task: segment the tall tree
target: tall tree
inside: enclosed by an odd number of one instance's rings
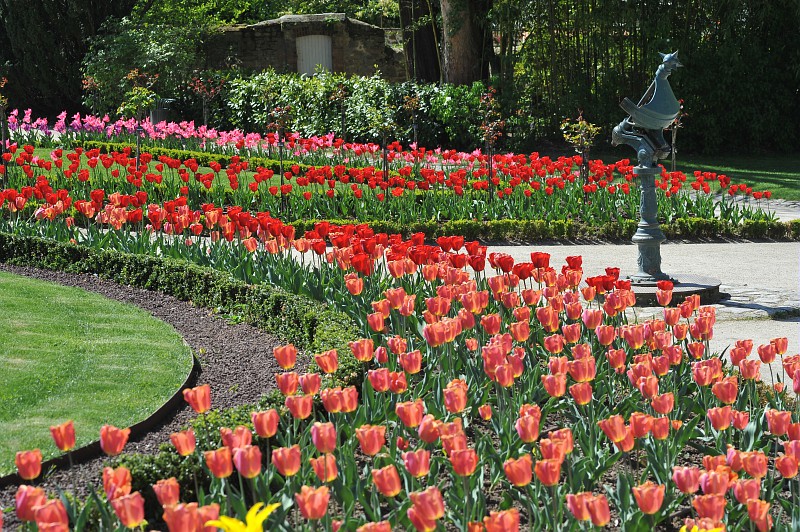
[[[462,85],[488,78],[490,62],[493,58],[492,35],[488,14],[492,6],[492,0],[440,0],[442,21],[444,69],[444,82]]]
[[[12,105],[32,107],[42,114],[52,114],[64,109],[78,109],[81,101],[81,85],[80,62],[87,48],[87,39],[97,33],[103,21],[110,16],[123,16],[129,14],[136,0],[0,0],[0,22],[6,35],[9,48],[7,52],[11,63],[8,70],[9,83],[8,88]]]
[[[400,0],[400,17],[403,33],[404,51],[406,56],[407,74],[409,79],[420,81],[436,82],[440,81],[441,73],[441,57],[438,44],[438,30],[436,24],[436,13],[434,9],[439,5],[428,0]]]

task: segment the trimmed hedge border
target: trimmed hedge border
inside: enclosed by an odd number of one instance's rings
[[[271,285],[250,285],[235,279],[227,273],[180,260],[110,251],[98,251],[82,246],[35,237],[21,236],[0,232],[0,261],[13,265],[28,266],[73,273],[92,274],[117,283],[160,292],[224,314],[236,315],[248,323],[296,345],[308,353],[337,349],[339,354],[339,369],[328,377],[327,386],[359,385],[363,377],[361,365],[351,354],[348,342],[358,338],[358,328],[348,316],[319,302],[287,292]],[[117,463],[129,466],[134,477],[134,489],[144,489],[159,479],[177,475],[184,480],[193,478],[187,464],[172,450],[163,447],[156,455],[127,454],[117,458]],[[250,424],[249,413],[254,407],[247,405],[214,412],[191,421],[197,432],[198,448],[210,445],[213,438],[218,436],[220,427]],[[260,400],[258,408],[283,408],[283,399],[277,392]],[[86,459],[99,455],[99,441],[88,445]],[[61,457],[52,460],[61,465]]]
[[[234,155],[209,152],[174,149],[155,146],[143,146],[141,151],[149,153],[155,157],[165,156],[183,161],[194,158],[200,166],[207,166],[210,162],[214,161],[227,166]],[[94,141],[83,141],[75,144],[86,150],[99,149],[101,153],[121,152],[127,148],[135,150],[135,144]],[[278,173],[280,169],[280,162],[274,159],[259,157],[239,157],[249,162],[250,168],[263,167]],[[301,172],[307,171],[311,166],[299,163],[290,159],[284,159],[283,163],[285,172],[293,165],[299,166]]]

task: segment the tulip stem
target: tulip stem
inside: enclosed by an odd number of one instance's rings
[[[465,525],[464,530],[467,530],[471,517],[470,507],[471,499],[470,485],[468,476],[463,476],[462,479],[465,501]]]

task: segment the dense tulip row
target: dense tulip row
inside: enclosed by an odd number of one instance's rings
[[[366,226],[337,226],[322,222],[302,236],[271,216],[209,206],[198,212],[178,203],[147,207],[151,229],[142,236],[123,229],[78,231],[63,220],[63,213],[42,214],[39,231],[93,245],[171,254],[222,268],[251,281],[269,280],[295,290],[333,301],[362,326],[362,338],[351,341],[349,354],[334,350],[313,354],[316,371],[294,372],[298,351],[290,344],[274,350],[283,371],[275,377],[286,408],[253,412],[250,425],[222,428],[212,448],[200,450],[192,428],[171,436],[176,453],[201,465],[213,480],[186,500],[176,479],[165,479],[152,488],[164,509],[160,517],[170,530],[237,529],[245,524],[295,530],[304,526],[367,530],[456,528],[460,530],[567,530],[588,526],[622,525],[629,530],[649,530],[663,522],[711,530],[751,523],[760,530],[800,527],[800,514],[791,501],[799,495],[800,421],[792,411],[786,385],[800,392],[800,355],[788,356],[785,337],[759,345],[741,340],[722,357],[708,350],[716,319],[713,307],[702,307],[696,297],[673,303],[670,282],[658,286],[664,316],[642,323],[629,323],[626,311],[636,300],[617,268],[585,277],[581,257],[571,257],[559,268],[551,267],[548,254],[534,252],[526,263],[459,237],[442,237],[432,246],[419,234],[405,241],[398,235],[375,234]],[[30,486],[19,488],[17,518],[42,525],[76,523],[95,506],[108,526],[138,527],[144,517],[142,494],[131,492],[130,472],[121,467],[103,471],[104,498],[68,507]],[[98,193],[76,208],[103,226],[122,219],[133,229],[144,220],[129,221],[130,212],[146,208],[144,196]],[[364,366],[362,387],[330,387],[325,375],[337,372],[340,358],[352,356]],[[792,381],[759,389],[760,366],[779,359]],[[202,418],[212,407],[210,388],[203,386],[183,392],[186,400]],[[104,426],[100,445],[109,456],[122,452],[128,433]],[[19,475],[30,480],[40,475],[41,455],[33,451],[18,455]],[[71,197],[36,186],[50,209],[67,208]],[[72,428],[52,428],[58,447],[68,451]],[[212,238],[171,238],[196,225]],[[13,230],[30,231],[29,224],[15,223]]]
[[[626,159],[610,165],[598,160],[590,161],[587,179],[582,181],[576,168],[581,164],[580,156],[551,158],[534,153],[529,155],[502,154],[493,157],[489,176],[489,160],[480,152],[428,162],[425,148],[405,152],[397,145],[388,174],[374,165],[358,166],[327,163],[301,171],[301,166],[288,164],[282,177],[270,169],[252,167],[246,160],[234,155],[227,167],[211,161],[209,169],[201,168],[195,159],[180,160],[161,155],[156,159],[146,152],[137,161],[130,149],[122,153],[101,154],[98,150],[53,150],[48,158],[36,157],[32,144],[19,148],[13,144],[0,169],[7,187],[21,193],[43,178],[55,188],[64,188],[84,197],[97,188],[131,195],[145,193],[151,201],[162,202],[183,198],[195,208],[209,202],[247,206],[300,218],[324,218],[353,217],[357,220],[445,220],[472,219],[477,211],[485,219],[518,218],[544,218],[550,220],[580,220],[592,224],[637,218],[639,201],[631,163]],[[696,171],[691,178],[681,172],[663,172],[658,182],[660,216],[668,221],[687,216],[718,217],[735,224],[745,219],[770,219],[768,205],[735,202],[725,197],[750,194],[757,200],[770,197],[770,193],[754,192],[745,184],[732,184],[728,176]],[[716,199],[710,186],[716,181],[714,188],[725,192]],[[476,212],[475,201],[482,205]]]

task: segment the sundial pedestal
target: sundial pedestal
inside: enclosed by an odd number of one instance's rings
[[[640,221],[636,232],[632,238],[632,242],[638,246],[638,272],[629,278],[633,284],[654,283],[660,280],[672,280],[670,276],[661,271],[661,263],[660,244],[666,240],[657,218],[657,200],[655,186],[655,176],[660,174],[660,168],[649,166],[636,166],[633,173],[639,178],[641,192],[640,213]]]

